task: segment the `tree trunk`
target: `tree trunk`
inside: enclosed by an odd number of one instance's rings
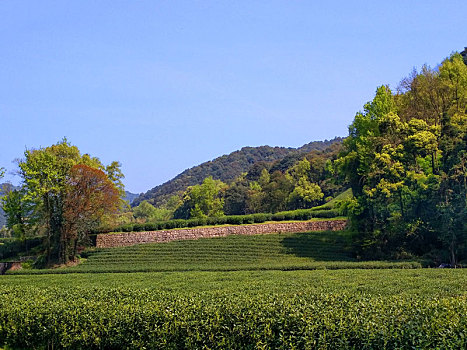
[[[455,246],[456,248],[455,239],[455,234],[453,231],[450,247],[450,263],[454,268],[456,265],[456,261]]]

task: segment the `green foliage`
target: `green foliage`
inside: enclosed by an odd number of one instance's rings
[[[466,159],[467,139],[467,68],[460,55],[454,54],[434,70],[424,66],[420,73],[415,72],[401,83],[399,94],[394,95],[386,85],[378,88],[374,99],[365,105],[363,112],[357,114],[349,130],[349,136],[344,142],[344,151],[336,164],[340,172],[346,175],[355,196],[347,205],[355,232],[359,232],[359,243],[364,253],[376,257],[389,256],[399,251],[410,251],[417,254],[427,254],[444,249],[445,253],[435,257],[439,261],[450,261],[453,265],[466,258],[467,228],[464,224],[467,210],[467,176]]]
[[[323,197],[333,196],[342,191],[344,183],[339,184],[332,166],[331,160],[337,157],[339,144],[333,142],[332,146],[322,151],[312,151],[303,157],[303,153],[297,153],[273,164],[262,162],[253,164],[247,173],[243,173],[227,185],[222,185],[218,188],[212,183],[210,191],[208,182],[215,182],[211,177],[206,178],[203,184],[189,187],[184,195],[182,203],[178,205],[173,216],[180,219],[197,218],[221,215],[221,211],[227,215],[241,215],[265,212],[274,213],[278,211],[309,208],[323,203]],[[210,205],[216,209],[210,209]]]
[[[226,184],[218,180],[215,180],[211,177],[205,178],[202,184],[189,187],[184,195],[182,205],[174,212],[174,218],[181,219],[214,217],[223,216],[223,208],[224,200],[222,197],[222,192],[226,189]]]
[[[267,221],[302,220],[309,220],[313,218],[335,218],[342,217],[343,213],[343,209],[338,208],[334,209],[328,206],[324,208],[319,207],[308,209],[302,209],[280,212],[275,214],[267,213],[261,213],[242,215],[235,215],[212,217],[203,217],[188,219],[176,219],[152,222],[140,223],[127,223],[116,227],[100,228],[94,231],[95,233],[118,232],[136,232],[154,230],[164,230],[176,228],[182,228],[211,225],[222,225],[226,224],[237,225],[259,223]]]
[[[17,258],[21,254],[27,253],[28,251],[37,247],[42,244],[44,237],[32,237],[30,238],[26,238],[21,240],[16,238],[4,238],[0,239],[0,259],[6,259]]]
[[[125,177],[121,170],[121,163],[117,161],[113,161],[112,163],[107,166],[105,166],[105,174],[106,172],[108,178],[114,183],[116,187],[119,191],[122,198],[126,196],[124,185],[122,181],[123,178]]]
[[[80,180],[86,179],[84,175],[93,174],[94,178],[89,180],[96,184],[97,176],[106,181],[110,178],[124,194],[121,182],[122,176],[119,162],[114,162],[106,168],[98,159],[92,157],[87,154],[81,155],[79,149],[64,139],[56,144],[45,148],[25,150],[25,158],[18,161],[19,171],[23,181],[21,198],[15,202],[13,197],[9,199],[11,213],[22,214],[14,216],[18,217],[27,213],[33,213],[39,217],[46,235],[46,254],[48,263],[55,261],[63,263],[74,257],[77,250],[77,245],[84,242],[86,232],[74,232],[86,229],[88,227],[78,227],[78,219],[81,226],[87,224],[83,210],[92,208],[90,213],[94,222],[99,219],[93,214],[98,212],[100,208],[93,208],[93,201],[100,197],[93,193],[89,193],[89,187],[78,189],[77,187],[82,182],[71,182],[72,170],[78,165],[87,171],[81,175]],[[29,203],[28,207],[22,209],[18,203]],[[31,220],[27,223],[17,223],[17,225],[31,225]],[[101,188],[98,194],[108,193]],[[100,170],[108,170],[107,175]],[[71,217],[77,219],[72,222]]]
[[[420,268],[422,263],[414,260],[378,261],[358,260],[353,254],[352,238],[349,232],[345,231],[269,234],[261,235],[231,235],[223,237],[192,240],[173,241],[165,243],[156,243],[114,248],[91,248],[85,251],[80,255],[87,260],[80,265],[73,267],[56,269],[28,270],[20,270],[10,272],[16,274],[41,274],[127,272],[172,271],[192,271],[196,270],[217,271],[258,270],[284,270],[349,269]]]
[[[26,222],[30,213],[30,208],[27,201],[25,201],[21,192],[17,190],[13,190],[8,192],[3,198],[2,196],[0,203],[6,217],[6,226],[11,229],[14,236],[20,239],[24,239],[26,236]]]
[[[144,220],[145,221],[165,221],[170,219],[173,213],[169,210],[164,208],[156,208],[147,201],[143,201],[139,206],[133,208],[133,214],[135,218]]]

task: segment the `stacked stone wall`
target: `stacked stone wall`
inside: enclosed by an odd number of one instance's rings
[[[96,240],[96,247],[103,248],[129,246],[139,244],[161,242],[166,242],[178,240],[190,240],[204,238],[221,237],[231,235],[250,235],[280,233],[296,233],[314,231],[332,231],[343,230],[347,224],[347,220],[328,220],[324,221],[312,221],[260,224],[255,224],[236,226],[220,226],[167,230],[139,232],[120,233],[116,234],[98,234]]]

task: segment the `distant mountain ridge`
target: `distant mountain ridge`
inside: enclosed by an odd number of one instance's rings
[[[123,199],[129,202],[130,206],[134,200],[140,195],[138,194],[132,193],[128,191],[125,191],[125,195]]]
[[[258,162],[272,162],[281,160],[288,156],[304,154],[314,151],[318,151],[326,149],[336,143],[341,143],[343,138],[337,137],[331,140],[319,141],[313,141],[298,148],[262,146],[256,147],[244,147],[227,155],[224,155],[191,168],[184,171],[172,179],[142,194],[132,202],[132,206],[135,206],[146,200],[156,206],[163,204],[170,196],[183,191],[189,186],[200,184],[207,177],[211,176],[215,179],[228,183],[232,181],[244,172],[248,171],[252,165]]]

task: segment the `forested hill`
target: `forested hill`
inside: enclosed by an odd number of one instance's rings
[[[132,202],[132,206],[136,206],[144,200],[147,200],[154,205],[158,206],[165,202],[172,195],[183,191],[189,186],[201,184],[204,179],[209,176],[227,183],[230,182],[243,173],[248,171],[253,164],[260,162],[273,162],[289,157],[296,159],[301,155],[316,150],[323,150],[336,143],[341,143],[343,139],[338,137],[331,140],[319,141],[313,141],[298,148],[274,147],[267,146],[251,147],[245,147],[240,150],[228,154],[186,170],[171,180],[161,185],[155,187],[141,195]]]

